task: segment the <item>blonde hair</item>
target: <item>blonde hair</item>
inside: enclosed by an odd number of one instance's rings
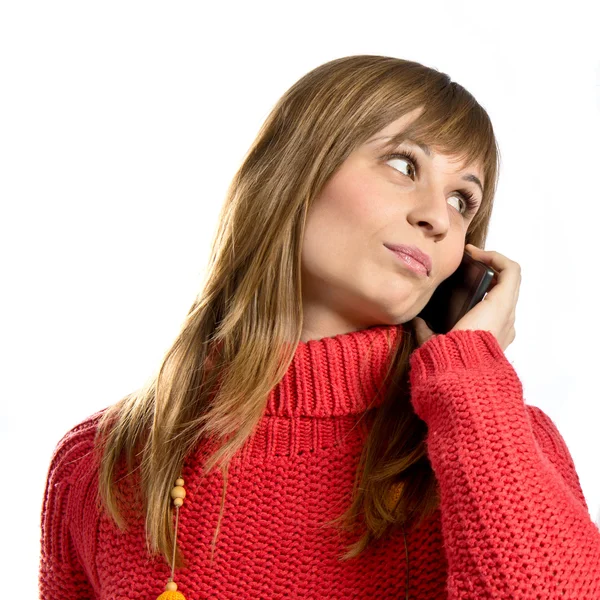
[[[499,171],[499,152],[489,117],[471,94],[445,74],[412,61],[383,56],[359,55],[335,59],[310,71],[287,90],[269,114],[229,186],[219,219],[204,284],[157,373],[141,388],[105,409],[100,419],[95,440],[99,463],[99,499],[121,531],[127,528],[118,507],[119,464],[125,458],[128,476],[137,470],[149,553],[162,553],[169,565],[174,541],[173,515],[169,491],[182,472],[183,461],[203,438],[217,442],[205,465],[205,475],[217,466],[223,473],[221,509],[212,545],[214,551],[224,509],[228,463],[253,432],[262,415],[269,393],[286,374],[302,332],[301,249],[307,212],[315,196],[352,151],[391,122],[419,106],[425,109],[403,134],[465,160],[464,164],[480,163],[485,183],[483,202],[468,228],[465,241],[484,248]],[[409,400],[408,361],[416,345],[410,321],[391,353],[386,398],[376,413],[358,465],[351,504],[332,524],[351,530],[364,515],[364,534],[339,560],[357,557],[374,538],[380,538],[391,526],[417,526],[439,506],[439,489],[424,447],[427,426],[415,415]],[[187,565],[177,546],[176,568]]]

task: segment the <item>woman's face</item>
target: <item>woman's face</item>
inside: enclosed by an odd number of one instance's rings
[[[419,108],[388,125],[350,155],[326,184],[310,208],[302,249],[302,287],[304,323],[301,341],[319,339],[382,324],[406,323],[419,314],[439,284],[457,269],[462,259],[468,227],[482,201],[482,191],[476,183],[462,179],[467,174],[475,175],[485,185],[479,165],[469,165],[459,172],[449,156],[435,153],[432,148],[430,157],[414,143],[406,142],[387,152],[381,147],[387,140],[379,138],[392,136],[402,131],[420,112]],[[409,269],[386,245],[404,244],[416,246],[431,257],[432,268],[429,275],[418,275]],[[418,165],[413,165],[408,158],[386,157],[390,152],[400,153],[407,148],[415,155]],[[470,212],[459,190],[467,190],[474,195],[475,208]]]

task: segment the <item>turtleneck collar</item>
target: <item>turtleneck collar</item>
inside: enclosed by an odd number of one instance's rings
[[[305,342],[299,342],[286,374],[270,393],[264,415],[287,417],[331,417],[357,414],[380,405],[384,399],[382,384],[388,365],[391,349],[402,329],[402,325],[380,325],[365,329]]]

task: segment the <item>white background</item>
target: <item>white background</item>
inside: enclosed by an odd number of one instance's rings
[[[517,337],[506,353],[523,382],[526,403],[540,406],[556,423],[572,453],[593,520],[600,521],[598,372],[600,368],[597,270],[600,217],[599,183],[600,51],[591,2],[364,2],[240,3],[192,2],[22,2],[4,3],[0,11],[0,170],[2,285],[1,478],[2,582],[27,598],[36,597],[41,505],[49,459],[58,440],[79,421],[132,391],[145,381],[175,337],[200,285],[219,209],[228,184],[265,117],[283,92],[306,72],[331,59],[354,54],[380,54],[415,60],[449,74],[474,95],[491,116],[503,155],[500,182],[487,250],[496,250],[520,263],[523,277],[517,311]]]

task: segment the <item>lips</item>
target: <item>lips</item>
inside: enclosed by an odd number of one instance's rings
[[[407,255],[424,265],[429,276],[432,268],[432,261],[431,257],[422,251],[417,246],[400,244],[401,245],[383,244],[389,249],[395,252],[399,252]]]

